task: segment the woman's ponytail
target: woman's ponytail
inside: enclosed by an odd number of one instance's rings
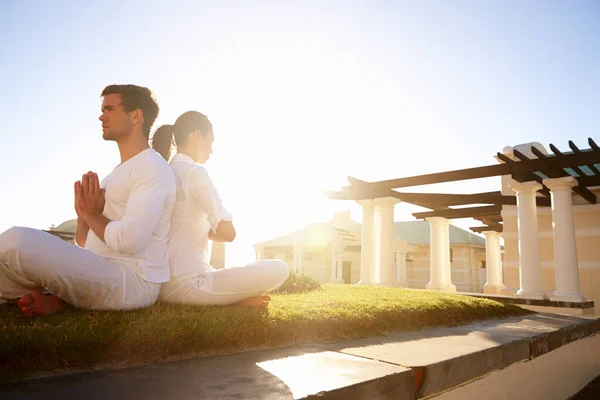
[[[167,160],[165,161],[169,161],[171,153],[172,147],[175,146],[173,138],[174,134],[174,125],[162,125],[157,129],[153,135],[151,141],[151,147]]]

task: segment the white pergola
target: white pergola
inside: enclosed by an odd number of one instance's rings
[[[595,165],[600,159],[600,149],[590,137],[590,148],[581,150],[569,141],[571,152],[563,153],[551,144],[552,154],[546,154],[540,146],[529,144],[505,148],[503,153],[496,154],[500,164],[368,183],[349,176],[350,186],[343,187],[341,191],[326,193],[331,199],[356,200],[362,207],[361,275],[359,284],[376,284],[391,285],[406,281],[405,270],[394,261],[394,205],[402,201],[427,208],[431,211],[412,214],[417,218],[430,222],[430,279],[426,289],[445,291],[456,291],[451,279],[449,241],[449,226],[452,218],[474,218],[486,225],[470,228],[475,232],[483,233],[486,237],[486,262],[487,280],[483,292],[498,294],[504,289],[501,258],[502,208],[505,204],[517,207],[520,287],[514,296],[532,299],[547,299],[542,287],[537,215],[538,207],[552,207],[556,289],[549,299],[562,301],[585,302],[580,290],[573,212],[572,193],[580,196],[592,205],[597,203],[596,195],[587,187],[600,186],[600,171]],[[506,195],[499,192],[461,194],[402,193],[393,189],[415,186],[489,177],[500,176],[508,180],[512,195]],[[454,206],[485,204],[484,206],[453,208]],[[374,282],[377,271],[381,282]]]

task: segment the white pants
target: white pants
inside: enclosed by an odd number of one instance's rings
[[[198,305],[223,305],[232,304],[250,297],[260,295],[279,288],[289,277],[289,270],[287,264],[281,260],[261,260],[241,267],[236,267],[221,269],[215,269],[211,267],[207,272],[199,273],[188,279],[174,279],[169,282],[162,284],[160,295],[161,302],[180,303]]]
[[[55,236],[42,231],[29,228],[13,227],[0,235],[0,298],[7,300],[17,299],[32,291],[45,289],[54,295],[77,308],[103,310],[122,310],[140,308],[150,306],[156,302],[160,289],[160,284],[147,282],[142,277],[142,271],[137,266],[108,260],[94,253],[70,244]]]

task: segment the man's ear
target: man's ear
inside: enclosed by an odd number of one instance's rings
[[[133,122],[137,122],[142,123],[143,121],[143,114],[142,110],[138,108],[139,109],[134,110],[133,113]]]

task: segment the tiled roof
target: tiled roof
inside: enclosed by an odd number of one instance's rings
[[[294,246],[294,244],[304,244],[312,238],[319,236],[324,240],[329,240],[333,237],[337,237],[339,241],[342,240],[344,245],[360,245],[360,234],[361,224],[357,223],[353,221],[354,223],[353,229],[336,228],[329,223],[317,223],[309,225],[304,228],[257,244],[257,245],[267,247],[275,247]],[[430,227],[428,222],[424,221],[402,221],[400,222],[395,222],[395,236],[413,245],[430,244]],[[479,236],[450,224],[449,231],[450,244],[469,244],[485,246],[485,239]]]

